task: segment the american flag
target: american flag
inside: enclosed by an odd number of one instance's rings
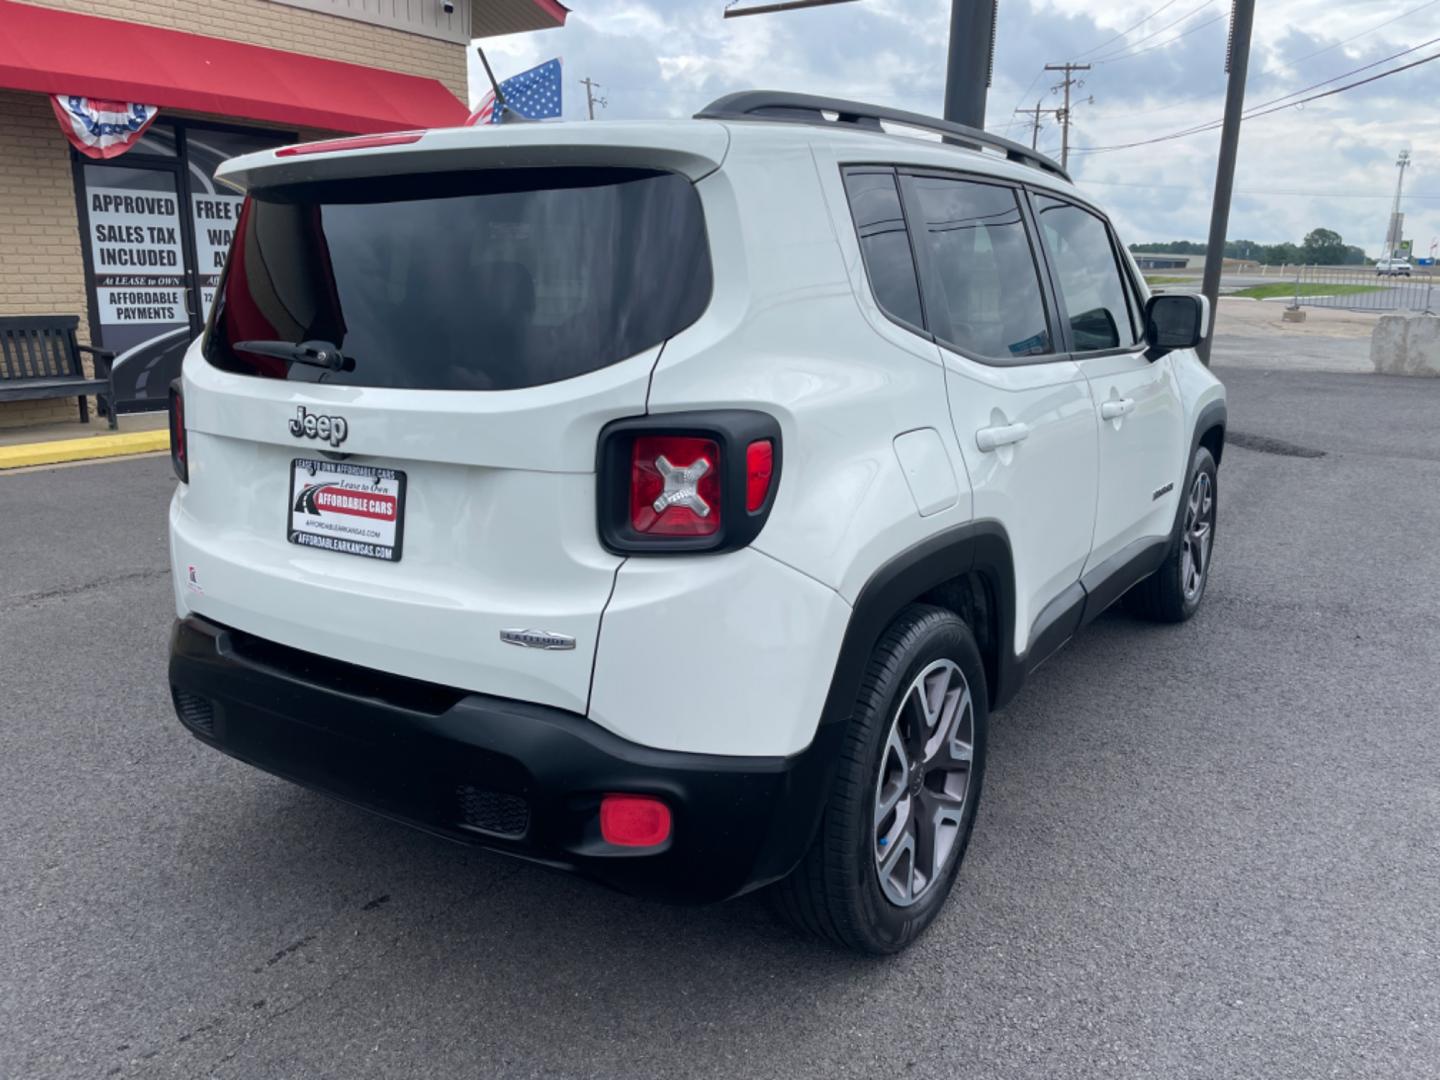
[[[499,85],[509,110],[497,108],[495,91],[488,92],[466,122],[467,126],[486,124],[497,124],[513,118],[504,115],[507,111],[532,120],[560,117],[562,104],[562,76],[560,59],[556,58],[502,81]]]

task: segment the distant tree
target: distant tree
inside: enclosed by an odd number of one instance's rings
[[[1304,255],[1301,248],[1291,243],[1282,243],[1266,247],[1261,261],[1267,265],[1281,265],[1298,263],[1304,261]]]
[[[1347,249],[1340,234],[1326,228],[1318,228],[1311,231],[1305,238],[1302,245],[1304,262],[1320,265],[1337,265],[1344,261]]]
[[[1172,241],[1168,242],[1160,242],[1133,244],[1129,245],[1131,252],[1145,252],[1161,254],[1172,254],[1197,255],[1205,253],[1206,244],[1189,241]]]
[[[1308,233],[1301,245],[1285,242],[1267,245],[1250,240],[1227,240],[1224,251],[1226,258],[1254,261],[1267,265],[1280,265],[1306,263],[1325,265],[1368,265],[1363,249],[1353,245],[1346,245],[1339,233],[1329,229],[1317,228]],[[1184,255],[1205,255],[1206,245],[1199,242],[1180,240],[1174,241],[1130,244],[1131,252]]]

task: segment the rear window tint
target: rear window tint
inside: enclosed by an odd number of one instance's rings
[[[877,303],[889,315],[915,327],[922,327],[924,322],[913,255],[893,171],[867,172],[852,170],[845,174],[845,183],[866,269]]]
[[[931,176],[907,177],[913,188],[922,219],[919,233],[928,252],[926,275],[932,331],[946,343],[980,356],[1002,359],[1021,359],[1053,352],[1038,270],[1016,193],[1009,187]]]
[[[1131,317],[1127,291],[1104,222],[1083,209],[1047,196],[1037,196],[1035,201],[1040,225],[1069,317],[1074,347],[1077,352],[1103,350],[1136,345],[1140,335]]]
[[[205,355],[219,368],[258,376],[368,387],[457,390],[507,390],[555,382],[606,367],[655,346],[695,321],[707,307],[712,287],[712,272],[699,197],[685,177],[650,170],[565,168],[490,170],[314,183],[258,190],[247,200],[212,314]],[[335,345],[346,359],[339,370],[285,360],[283,344],[309,341]],[[267,354],[236,348],[246,341],[270,342]]]

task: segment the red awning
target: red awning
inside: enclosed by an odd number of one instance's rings
[[[198,35],[0,0],[0,88],[126,101],[274,123],[350,133],[462,125],[468,108],[437,80]]]

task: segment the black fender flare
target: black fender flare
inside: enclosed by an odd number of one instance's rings
[[[1191,468],[1197,451],[1205,434],[1217,426],[1220,430],[1220,449],[1223,449],[1225,431],[1228,423],[1228,408],[1224,399],[1210,402],[1202,408],[1197,416],[1192,432],[1188,454],[1182,468],[1180,493],[1166,557],[1175,551],[1179,545],[1188,489],[1191,479]],[[1220,452],[1215,454],[1217,469],[1220,462]]]
[[[808,782],[816,786],[812,812],[777,824],[777,838],[761,861],[760,880],[774,880],[792,871],[815,836],[829,798],[839,751],[871,656],[882,634],[907,605],[944,583],[976,570],[982,575],[996,615],[995,671],[986,671],[991,709],[998,708],[1016,694],[1024,675],[1013,649],[1015,588],[1011,546],[1005,529],[995,520],[974,521],[943,530],[910,547],[880,566],[861,588],[851,612],[814,739],[801,756],[816,770]]]
[[[1015,583],[1011,545],[1004,527],[991,519],[956,525],[915,544],[880,566],[861,588],[852,609],[821,716],[820,727],[844,723],[849,718],[871,655],[884,631],[907,605],[943,583],[977,570],[986,584],[996,617],[996,669],[987,673],[991,709],[1001,706],[1018,692],[1021,672],[1014,650]]]
[[[1184,476],[1188,481],[1190,465],[1205,433],[1218,426],[1221,432],[1221,445],[1223,449],[1224,435],[1228,422],[1228,408],[1225,400],[1214,400],[1205,405],[1198,414],[1192,433],[1189,453],[1183,465]],[[1218,465],[1221,456],[1217,453],[1216,460]]]

